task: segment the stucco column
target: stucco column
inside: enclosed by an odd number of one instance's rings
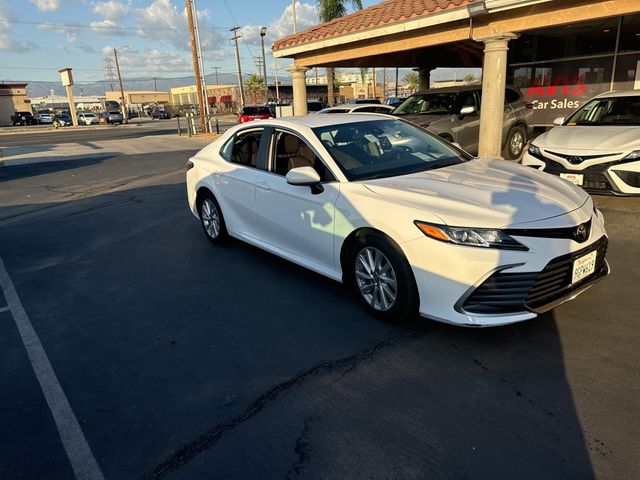
[[[307,104],[306,81],[305,75],[309,68],[300,66],[293,65],[285,69],[290,72],[292,76],[293,98],[293,110],[295,116],[302,116],[307,115]]]
[[[419,78],[418,91],[422,91],[430,89],[430,75],[431,67],[421,67],[421,68],[414,69],[418,72]]]
[[[483,157],[501,158],[502,131],[505,103],[505,92],[507,68],[508,41],[519,37],[512,33],[501,33],[488,37],[474,39],[484,43],[484,58],[482,74],[482,91],[478,155]]]

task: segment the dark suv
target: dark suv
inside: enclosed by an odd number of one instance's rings
[[[413,94],[394,110],[392,114],[426,128],[430,131],[450,141],[458,144],[466,151],[474,155],[478,152],[481,95],[482,91],[480,86],[470,86],[433,89]],[[505,104],[502,141],[503,155],[509,159],[518,159],[522,153],[530,133],[528,119],[533,112],[532,105],[526,103],[517,89],[512,87],[507,87],[505,93]]]
[[[17,112],[11,116],[11,121],[13,125],[31,125],[36,124],[36,122],[32,112],[22,111],[24,112]]]

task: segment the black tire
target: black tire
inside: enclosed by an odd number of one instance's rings
[[[419,297],[414,275],[408,262],[399,248],[391,241],[380,234],[373,233],[360,238],[354,246],[348,258],[349,266],[348,274],[351,285],[364,308],[374,315],[386,321],[397,323],[405,322],[414,318],[418,314]],[[377,271],[371,273],[370,268],[377,265],[383,267]],[[388,271],[385,260],[392,269]],[[367,269],[367,259],[371,260]],[[395,280],[395,290],[393,282],[388,279]],[[388,304],[382,299],[386,298]]]
[[[224,242],[228,237],[225,221],[219,204],[212,193],[207,191],[199,196],[197,203],[197,209],[201,225],[206,236],[212,243],[218,244]]]
[[[524,150],[527,141],[527,137],[525,128],[519,124],[510,129],[509,134],[508,132],[504,155],[506,159],[513,160],[519,159]]]

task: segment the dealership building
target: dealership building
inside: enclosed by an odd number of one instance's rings
[[[533,110],[530,124],[541,127],[551,126],[554,118],[567,115],[596,94],[610,90],[640,90],[640,0],[388,0],[371,7],[278,40],[272,46],[276,58],[292,58],[295,64],[289,69],[293,80],[294,108],[297,114],[305,114],[306,98],[305,79],[307,71],[314,67],[414,68],[420,75],[420,89],[430,88],[430,72],[437,68],[482,68],[482,94],[479,154],[487,156],[500,156],[501,128],[506,83],[517,86]]]

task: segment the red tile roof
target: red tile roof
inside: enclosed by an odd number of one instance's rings
[[[272,48],[278,50],[303,44],[309,42],[316,41],[404,21],[426,16],[448,10],[454,9],[465,6],[478,0],[386,0],[380,3],[370,7],[311,28],[299,33],[285,37],[274,42]]]

